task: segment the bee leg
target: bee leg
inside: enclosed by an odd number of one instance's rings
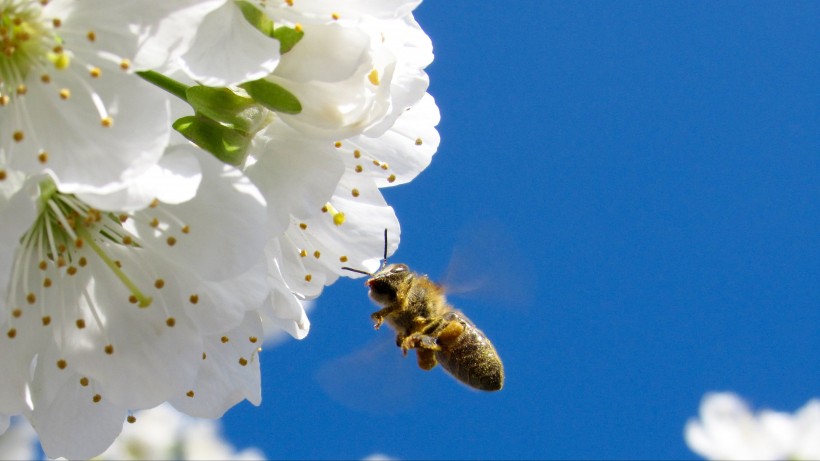
[[[419,367],[424,370],[430,370],[436,366],[437,362],[435,355],[435,351],[428,349],[419,348],[416,349],[417,355],[417,359]]]
[[[402,350],[406,353],[407,350],[412,349],[435,351],[441,350],[441,347],[438,345],[435,337],[430,336],[418,333],[415,333],[403,339],[401,346]]]

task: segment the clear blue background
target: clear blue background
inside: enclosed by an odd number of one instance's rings
[[[439,370],[416,370],[413,357],[402,359],[387,330],[374,332],[368,316],[374,309],[360,280],[343,280],[326,290],[311,315],[312,333],[302,342],[292,340],[263,352],[263,406],[240,405],[225,416],[224,426],[236,446],[259,445],[270,458],[361,458],[377,451],[403,459],[541,458],[694,458],[681,436],[686,419],[696,415],[702,394],[714,390],[734,390],[756,406],[792,412],[820,393],[820,53],[820,2],[632,2],[462,1],[425,1],[415,15],[435,45],[430,88],[442,112],[442,144],[430,167],[411,184],[383,191],[402,222],[402,241],[394,259],[437,278],[445,272],[452,251],[485,221],[500,221],[504,238],[526,257],[498,262],[493,252],[475,271],[496,273],[510,297],[452,298],[493,340],[506,363],[507,387],[496,395],[469,391]]]

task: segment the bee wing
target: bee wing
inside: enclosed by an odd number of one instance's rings
[[[352,410],[374,415],[393,415],[408,412],[417,406],[415,398],[420,390],[415,354],[404,357],[390,339],[381,337],[346,355],[331,360],[320,365],[314,376],[325,394],[333,400]]]
[[[502,305],[521,310],[525,310],[533,304],[535,298],[536,276],[533,263],[513,241],[511,232],[499,221],[490,220],[466,226],[458,233],[458,242],[454,248],[447,268],[441,282],[449,294],[455,294],[475,300]]]

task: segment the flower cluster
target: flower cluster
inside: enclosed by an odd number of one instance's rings
[[[195,417],[217,418],[241,400],[260,403],[259,348],[263,336],[280,330],[302,339],[310,327],[303,305],[344,274],[343,265],[374,270],[382,256],[386,228],[392,253],[398,244],[399,223],[379,189],[409,182],[428,165],[438,146],[438,109],[427,91],[426,67],[432,60],[432,45],[411,14],[421,0],[368,1],[294,0],[271,1],[173,0],[133,2],[12,0],[0,3],[0,345],[0,418],[23,414],[35,428],[48,457],[89,458],[108,448],[134,411],[169,402],[177,409]]]
[[[755,415],[739,397],[731,393],[710,393],[705,396],[701,404],[700,413],[700,420],[692,419],[687,422],[684,433],[687,444],[693,451],[707,459],[718,460],[807,460],[820,459],[820,401],[815,399],[810,401],[793,415],[769,410],[764,410]]]

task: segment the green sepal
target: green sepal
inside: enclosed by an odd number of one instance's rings
[[[240,85],[256,102],[271,110],[288,114],[296,114],[300,113],[302,108],[300,103],[296,96],[291,93],[281,86],[277,84],[264,79],[254,80]]]
[[[241,166],[247,155],[247,151],[253,135],[218,123],[215,121],[200,115],[181,117],[173,123],[173,127],[186,138],[224,162],[236,166]]]
[[[255,133],[267,124],[269,112],[249,97],[239,95],[226,88],[217,88],[202,86],[192,86],[187,89],[186,96],[188,102],[194,109],[196,113],[237,130],[248,133]]]
[[[280,43],[280,54],[284,54],[291,50],[302,38],[304,35],[304,31],[285,26],[280,26],[273,31],[273,37],[277,39]]]
[[[272,20],[266,16],[263,12],[247,1],[242,0],[234,2],[240,9],[244,17],[251,25],[264,34],[269,37],[275,37],[274,24]]]

